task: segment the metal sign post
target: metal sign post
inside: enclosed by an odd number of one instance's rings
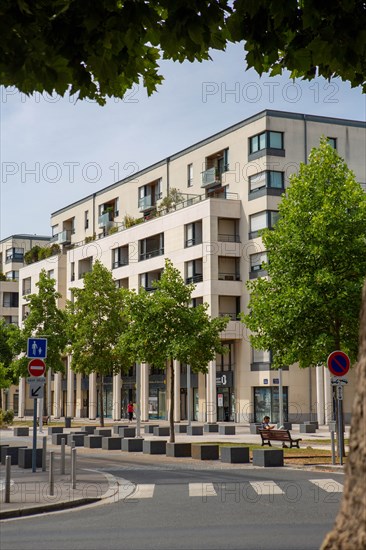
[[[36,460],[37,456],[36,452],[37,448],[37,398],[34,398],[33,413],[33,436],[32,457],[32,472],[35,473],[36,471]]]

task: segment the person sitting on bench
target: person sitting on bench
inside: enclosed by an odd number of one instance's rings
[[[264,416],[262,424],[261,429],[265,429],[270,430],[275,429],[275,427],[273,424],[272,427],[269,423],[270,421],[270,417],[268,416]]]

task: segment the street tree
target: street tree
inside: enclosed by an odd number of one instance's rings
[[[3,391],[8,389],[13,384],[17,384],[17,376],[13,366],[13,362],[17,354],[17,350],[14,345],[19,340],[20,330],[18,326],[13,324],[6,324],[4,320],[0,318],[0,409],[3,404]]]
[[[103,105],[107,97],[123,98],[124,94],[136,84],[142,83],[150,95],[163,80],[159,65],[161,59],[192,62],[210,59],[210,50],[224,50],[228,43],[243,41],[246,52],[246,65],[260,73],[279,74],[285,69],[289,70],[292,77],[311,79],[318,75],[328,78],[339,77],[366,91],[366,42],[365,38],[366,18],[366,4],[359,0],[335,3],[327,0],[320,3],[315,0],[286,0],[249,2],[245,0],[183,1],[152,0],[148,2],[132,0],[101,0],[97,2],[81,2],[66,0],[47,2],[43,0],[3,0],[0,21],[0,85],[13,86],[25,94],[44,91],[62,95],[66,93],[77,94],[80,99],[90,98]]]
[[[207,373],[209,362],[215,358],[217,353],[225,353],[226,349],[220,338],[220,334],[226,327],[229,319],[225,317],[211,319],[207,313],[208,305],[204,304],[191,308],[191,298],[195,285],[190,283],[186,285],[178,269],[175,268],[170,260],[166,258],[164,270],[160,279],[154,283],[155,289],[152,293],[140,288],[139,293],[130,292],[126,297],[126,312],[129,322],[128,329],[121,335],[118,346],[121,355],[128,357],[130,362],[147,363],[161,370],[169,369],[170,377],[170,408],[169,412],[170,434],[170,442],[174,442],[174,360],[190,365],[193,372]]]
[[[263,230],[263,249],[267,251],[268,260],[265,266],[269,277],[255,279],[247,284],[250,293],[249,312],[241,318],[252,333],[250,339],[254,348],[272,350],[274,368],[299,362],[301,368],[325,363],[330,352],[340,349],[349,354],[352,362],[356,362],[358,346],[359,315],[363,282],[366,274],[366,195],[354,175],[324,137],[318,148],[313,149],[309,157],[309,163],[301,165],[298,173],[290,177],[290,185],[279,206],[279,218],[273,230]]]
[[[91,272],[84,274],[84,288],[72,288],[74,301],[68,303],[69,318],[68,323],[69,349],[72,355],[71,366],[73,371],[88,375],[92,373],[99,375],[99,393],[100,425],[104,427],[104,405],[103,401],[104,377],[108,375],[115,374],[122,371],[126,364],[118,352],[116,345],[120,336],[126,330],[126,320],[123,308],[124,298],[122,289],[117,288],[111,272],[98,261],[96,261]]]

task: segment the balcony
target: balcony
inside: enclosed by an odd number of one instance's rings
[[[220,312],[219,315],[219,317],[229,317],[231,321],[236,321],[240,320],[238,318],[239,313],[227,312]]]
[[[240,275],[236,273],[219,273],[218,276],[218,280],[231,281],[240,281]]]
[[[141,261],[155,257],[162,255],[164,255],[164,248],[159,248],[161,249],[158,249],[146,252],[139,255],[139,261]]]
[[[220,233],[222,234],[218,234],[218,241],[221,242],[227,242],[240,243],[240,235],[232,234],[226,234]]]
[[[59,233],[58,232],[57,238],[58,236],[57,240],[58,244],[64,245],[71,244],[71,239],[72,231],[70,228],[69,230],[65,230]]]
[[[140,198],[138,202],[138,207],[140,212],[143,212],[147,210],[151,209],[155,207],[156,203],[155,197],[152,196],[154,195],[147,195],[147,196]]]
[[[101,228],[109,228],[113,225],[112,212],[109,211],[102,214],[102,215],[98,217],[98,227]]]
[[[216,167],[212,167],[202,172],[202,182],[201,187],[204,188],[210,187],[212,186],[221,184],[221,178],[219,173]]]
[[[201,274],[197,274],[190,277],[187,277],[185,281],[186,284],[196,283],[204,281],[203,280],[203,275]]]
[[[130,264],[128,258],[124,258],[126,259],[120,259],[116,261],[114,261],[112,265],[112,269],[117,269],[115,268],[122,267]]]

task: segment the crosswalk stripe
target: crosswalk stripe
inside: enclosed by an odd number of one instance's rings
[[[323,490],[327,492],[333,493],[336,492],[342,492],[343,490],[343,485],[336,481],[332,479],[317,479],[313,480],[308,481],[314,484]]]
[[[260,481],[262,482],[256,481],[258,482],[249,482],[252,487],[257,494],[262,495],[267,495],[284,494],[284,492],[275,482],[271,481]]]
[[[139,499],[152,498],[154,493],[155,485],[156,484],[137,484],[136,487],[135,491],[133,493],[126,497],[126,500],[133,499]]]
[[[199,497],[204,498],[210,496],[217,496],[217,494],[212,483],[189,483],[189,496],[192,497]]]

